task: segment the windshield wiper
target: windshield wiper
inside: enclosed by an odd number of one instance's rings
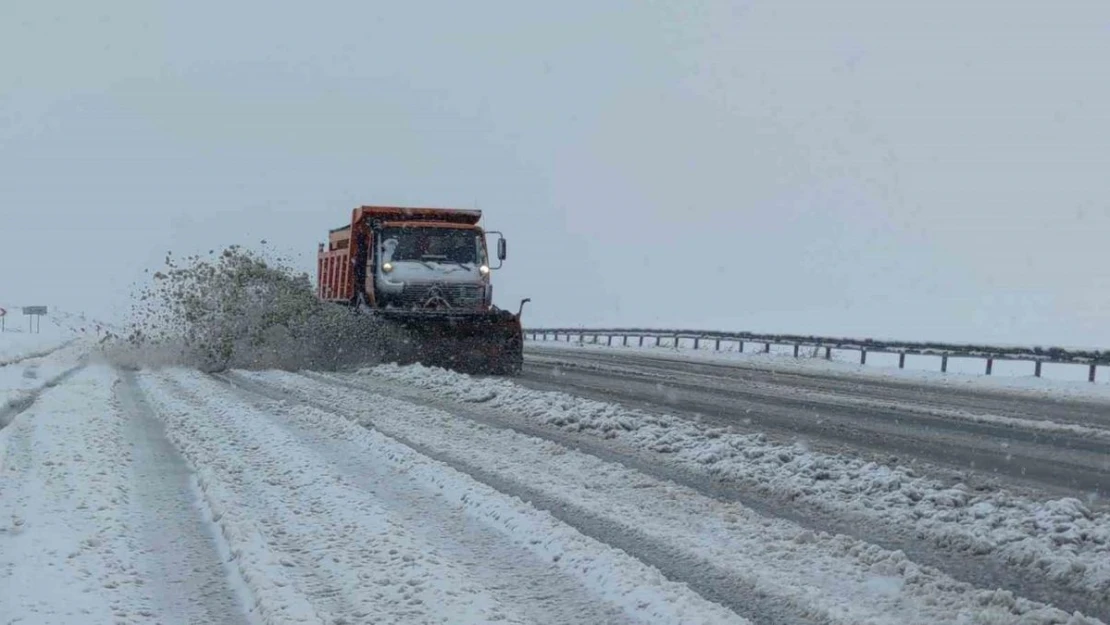
[[[469,261],[465,262],[451,259],[445,256],[439,255],[424,255],[420,262],[426,266],[433,268],[428,264],[428,260],[442,264],[455,264],[466,269],[467,264],[473,264]]]

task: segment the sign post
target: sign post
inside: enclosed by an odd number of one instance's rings
[[[41,317],[47,314],[47,306],[30,306],[28,307],[23,307],[22,312],[24,316],[28,316],[29,326],[29,332],[41,333]]]

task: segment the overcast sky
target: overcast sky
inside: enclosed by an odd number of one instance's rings
[[[180,255],[266,239],[270,248],[313,271],[317,244],[360,203],[481,207],[487,227],[504,231],[510,240],[510,261],[495,277],[495,299],[505,308],[530,295],[526,322],[535,325],[650,325],[927,339],[1110,345],[1110,6],[1106,1],[894,2],[768,0],[763,2],[214,2],[3,0],[0,14],[0,305],[44,303],[105,317],[126,313],[132,286],[170,250]]]

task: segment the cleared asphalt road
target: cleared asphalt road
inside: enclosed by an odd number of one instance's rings
[[[966,478],[1004,481],[1089,500],[1102,500],[1110,487],[1110,404],[1040,398],[908,382],[807,372],[770,371],[751,364],[700,362],[628,351],[546,349],[530,346],[521,383],[534,388],[569,391],[576,394],[765,433],[786,440],[803,439],[824,450],[870,453],[882,458],[896,456],[901,461],[921,461],[953,469]]]

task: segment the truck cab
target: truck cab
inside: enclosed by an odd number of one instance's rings
[[[387,221],[372,227],[373,250],[371,260],[376,303],[382,308],[469,309],[486,309],[492,305],[491,268],[484,230],[475,225],[450,223]]]
[[[482,211],[457,209],[365,206],[354,209],[350,225],[330,230],[328,245],[321,244],[319,255],[319,295],[323,300],[345,301],[360,307],[381,310],[448,310],[460,312],[489,310],[493,306],[491,272],[499,268],[506,257],[506,242],[500,233],[488,233],[478,225]],[[492,266],[486,238],[491,234],[497,235],[496,266]]]

